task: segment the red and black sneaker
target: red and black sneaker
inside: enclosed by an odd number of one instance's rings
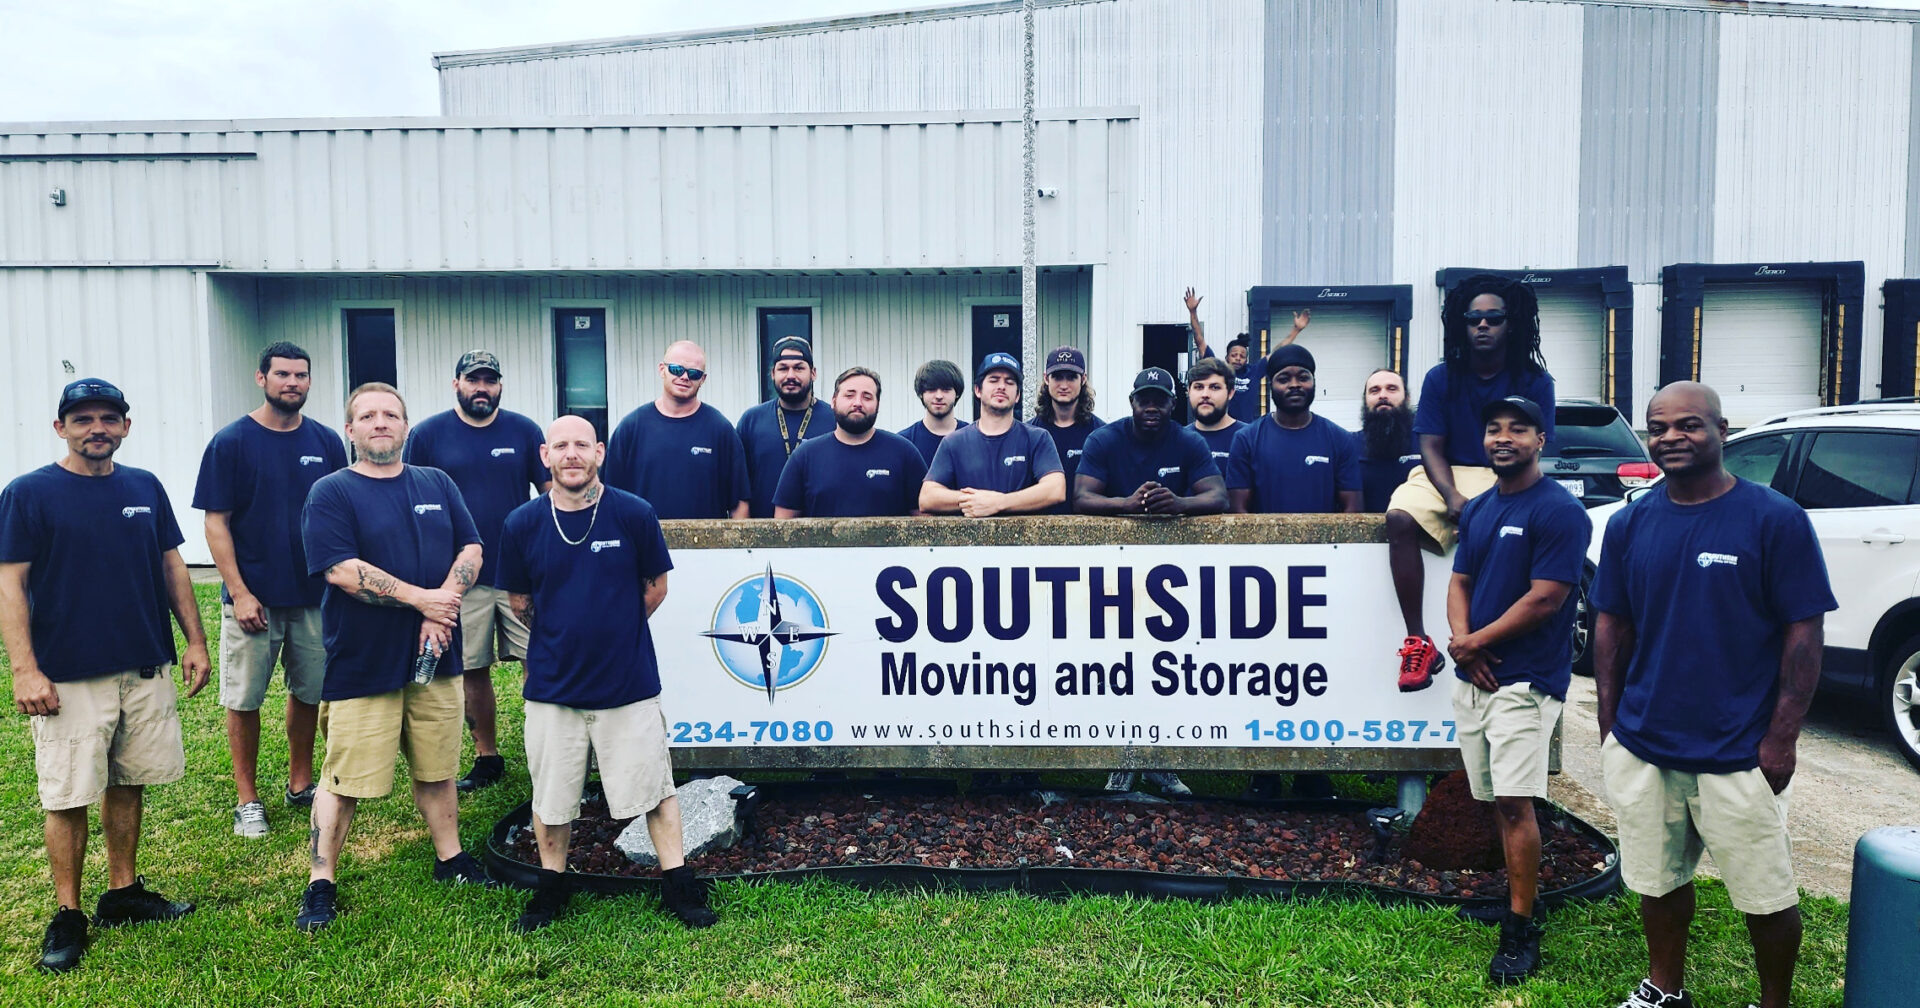
[[[1401,692],[1414,692],[1424,689],[1431,684],[1433,675],[1445,667],[1445,658],[1430,638],[1425,636],[1408,636],[1404,641],[1398,652],[1400,663],[1398,687]]]

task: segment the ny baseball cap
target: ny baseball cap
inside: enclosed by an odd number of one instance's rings
[[[811,367],[814,363],[812,349],[809,341],[802,337],[796,336],[786,336],[775,341],[772,347],[772,356],[776,361],[787,355],[796,355],[803,360]]]
[[[113,384],[97,378],[82,378],[66,385],[61,393],[55,418],[62,419],[73,408],[88,402],[101,402],[113,405],[123,416],[129,412],[129,406],[121,390]]]
[[[1140,371],[1133,382],[1133,395],[1144,391],[1158,391],[1172,398],[1176,392],[1172,374],[1161,368],[1153,367]]]
[[[456,377],[464,378],[478,370],[491,370],[497,375],[503,375],[503,371],[498,357],[491,352],[477,349],[468,351],[460,357],[456,365]]]
[[[1019,360],[1011,354],[1000,352],[996,352],[988,355],[982,360],[976,372],[976,383],[985,377],[991,370],[1002,369],[1011,371],[1016,380],[1021,379],[1022,373]]]
[[[1086,372],[1086,359],[1084,353],[1078,349],[1070,346],[1061,346],[1048,353],[1044,373],[1050,375],[1058,371],[1070,371],[1084,376]]]
[[[1523,396],[1513,395],[1489,402],[1481,411],[1480,419],[1483,424],[1502,414],[1518,414],[1530,423],[1535,429],[1544,430],[1545,424],[1543,412],[1535,402]]]

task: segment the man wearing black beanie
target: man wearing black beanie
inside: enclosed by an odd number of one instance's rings
[[[1351,433],[1310,410],[1316,393],[1314,357],[1304,346],[1294,342],[1275,349],[1265,361],[1273,412],[1243,427],[1235,436],[1228,460],[1226,479],[1232,513],[1297,513],[1360,512],[1362,501],[1358,455]]]

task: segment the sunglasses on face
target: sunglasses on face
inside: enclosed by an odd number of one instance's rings
[[[1483,321],[1490,325],[1500,325],[1506,323],[1508,316],[1505,311],[1481,311],[1477,310],[1464,313],[1463,317],[1469,327],[1473,327]]]
[[[700,381],[706,376],[706,372],[701,369],[689,367],[678,363],[664,363],[669,375],[676,378],[685,377],[692,381]]]

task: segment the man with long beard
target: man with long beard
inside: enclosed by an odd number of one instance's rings
[[[1414,410],[1409,403],[1404,378],[1395,370],[1382,368],[1367,376],[1364,388],[1359,439],[1363,510],[1370,513],[1385,513],[1392,494],[1405,480],[1410,471],[1421,464],[1421,455],[1413,432]]]
[[[749,516],[757,519],[774,516],[773,499],[785,467],[801,443],[826,436],[834,430],[832,409],[814,396],[815,376],[813,353],[809,341],[797,336],[786,336],[774,342],[770,378],[777,396],[743,412],[735,428],[746,454],[750,485]]]
[[[832,407],[836,421],[833,436],[803,442],[786,466],[774,498],[774,518],[900,516],[918,513],[918,496],[926,471],[918,450],[905,437],[873,428],[879,407],[880,381],[878,374],[864,367],[851,367],[835,380]]]
[[[550,478],[538,455],[543,436],[534,420],[500,407],[503,383],[499,357],[485,350],[471,350],[458,359],[453,384],[457,407],[427,418],[413,430],[406,443],[406,462],[446,471],[460,491],[479,530],[484,550],[491,554],[507,516],[534,493],[545,493]],[[511,611],[504,594],[493,589],[493,560],[485,556],[474,586],[463,596],[461,618],[464,646],[462,660],[466,722],[474,737],[476,755],[472,768],[456,784],[462,793],[494,785],[504,773],[504,759],[499,755],[496,724],[497,702],[491,674],[495,659],[511,661],[525,658],[528,630]]]

